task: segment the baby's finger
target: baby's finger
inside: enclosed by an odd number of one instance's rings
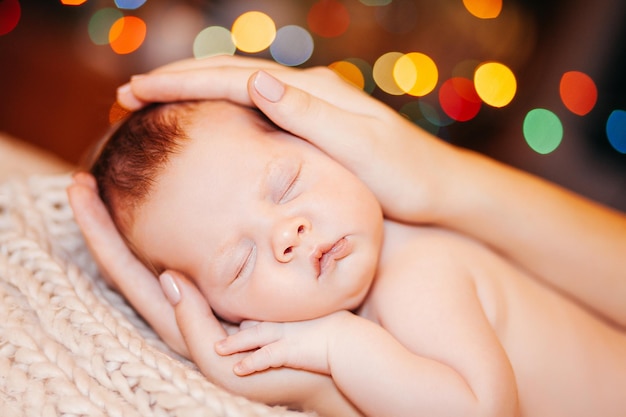
[[[250,351],[275,342],[281,338],[282,333],[280,324],[272,323],[260,323],[251,327],[244,329],[237,333],[229,336],[215,344],[215,349],[219,354],[224,356],[240,352]]]
[[[235,365],[233,371],[240,376],[245,376],[272,368],[279,368],[285,366],[287,363],[287,357],[288,353],[284,343],[277,342],[264,346],[249,355]]]
[[[239,326],[240,330],[242,330],[250,328],[259,324],[260,323],[259,321],[251,320],[245,320],[241,322]]]

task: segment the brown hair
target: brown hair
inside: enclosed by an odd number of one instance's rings
[[[187,103],[153,104],[131,114],[124,120],[119,125],[105,141],[90,169],[97,183],[100,196],[116,224],[122,233],[130,226],[134,216],[135,209],[145,201],[158,177],[168,162],[171,155],[179,150],[183,141],[188,139],[185,129],[190,124],[190,116],[197,107],[196,102],[185,102]]]

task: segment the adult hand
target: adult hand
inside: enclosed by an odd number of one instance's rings
[[[257,59],[225,56],[199,60],[179,61],[132,80],[118,92],[120,104],[136,109],[146,102],[197,99],[226,99],[245,105],[255,105],[279,126],[311,142],[348,168],[367,184],[381,203],[385,216],[408,223],[431,223],[456,230],[484,242],[528,270],[622,327],[626,327],[626,282],[623,278],[626,242],[626,216],[580,197],[548,182],[473,152],[451,146],[421,130],[388,107],[343,81],[328,68],[296,69]],[[590,258],[603,260],[595,263],[586,262]]]
[[[104,278],[108,284],[119,291],[171,348],[187,358],[189,353],[177,325],[173,309],[165,297],[157,279],[152,272],[136,259],[123,240],[104,205],[98,195],[95,180],[90,174],[80,172],[74,175],[74,183],[68,187],[68,197],[77,222],[85,238],[87,244]]]
[[[441,168],[448,165],[453,148],[418,128],[395,111],[342,79],[333,71],[325,67],[302,69],[289,68],[270,61],[232,56],[221,56],[205,59],[179,61],[133,79],[118,91],[118,101],[133,111],[148,102],[161,102],[202,99],[226,99],[244,105],[257,107],[282,128],[313,143],[361,178],[377,196],[387,217],[410,222],[431,222],[440,211],[449,180]]]
[[[74,177],[74,183],[67,189],[70,203],[87,243],[107,282],[122,293],[130,303],[172,349],[193,361],[210,380],[236,394],[270,404],[291,405],[314,410],[329,415],[359,416],[358,412],[340,392],[329,377],[314,373],[283,368],[257,374],[251,378],[241,378],[233,372],[234,365],[243,359],[247,353],[223,357],[217,354],[213,346],[237,330],[235,325],[226,326],[217,320],[207,302],[194,285],[177,271],[166,271],[159,279],[136,258],[125,244],[97,193],[94,177],[86,173],[77,173]]]

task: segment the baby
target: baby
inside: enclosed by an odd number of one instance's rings
[[[622,416],[626,407],[626,335],[536,280],[524,270],[478,242],[446,230],[397,223],[384,219],[378,202],[368,188],[350,172],[309,143],[277,129],[253,110],[219,100],[151,106],[131,115],[107,141],[92,169],[103,200],[131,249],[157,274],[167,269],[180,271],[192,279],[219,317],[241,325],[242,330],[214,346],[220,355],[250,352],[233,370],[241,377],[273,367],[290,367],[330,375],[344,395],[365,415],[544,416]]]

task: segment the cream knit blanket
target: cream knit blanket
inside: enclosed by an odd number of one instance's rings
[[[65,189],[71,179],[68,174],[11,179],[0,184],[0,416],[171,416],[289,416],[302,415],[279,408],[271,408],[230,394],[210,383],[188,363],[177,357],[135,313],[118,294],[108,289],[98,278],[98,271],[87,250],[68,204]]]

